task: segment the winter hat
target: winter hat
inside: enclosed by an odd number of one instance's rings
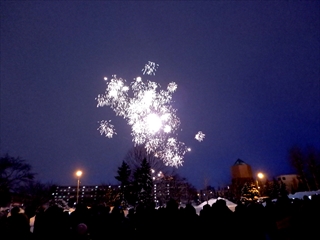
[[[79,223],[81,224],[78,224],[77,229],[77,233],[80,235],[85,235],[87,232],[87,225],[83,223]]]

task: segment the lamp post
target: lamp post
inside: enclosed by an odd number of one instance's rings
[[[262,182],[263,177],[264,179],[264,174],[260,172],[257,174],[257,178],[258,177],[256,181],[257,181],[257,187],[260,193],[260,189],[258,180],[259,178]]]
[[[78,177],[77,182],[77,187],[76,198],[76,202],[78,205],[79,194],[80,182],[80,178],[82,175],[82,170],[81,172],[80,170],[76,172],[76,176]]]

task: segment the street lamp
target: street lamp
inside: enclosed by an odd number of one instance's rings
[[[258,178],[262,179],[263,177],[264,179],[264,174],[260,172],[257,174]]]
[[[77,178],[78,176],[77,183],[77,187],[76,198],[76,202],[78,205],[79,194],[80,182],[80,178],[82,175],[82,171],[78,170],[76,173]]]
[[[257,182],[257,188],[260,189],[258,180],[259,178],[262,182],[263,177],[264,179],[264,174],[260,172],[257,174],[258,179],[256,180]],[[259,190],[259,192],[260,192],[260,191]]]

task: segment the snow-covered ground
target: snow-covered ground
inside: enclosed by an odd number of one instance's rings
[[[226,204],[230,210],[235,211],[235,207],[238,205],[226,199],[218,197],[217,199],[213,198],[200,204],[196,206],[194,206],[198,215],[199,215],[200,211],[202,210],[204,205],[209,204],[211,207],[213,203],[214,204],[217,200],[222,199],[226,201]]]
[[[226,201],[226,203],[230,210],[235,211],[235,206],[236,208],[237,204],[230,201],[226,199],[222,198],[218,198],[218,199],[211,199],[200,204],[201,205],[195,206],[194,206],[196,210],[197,214],[199,214],[204,205],[209,204],[211,207],[213,203],[215,203],[219,199],[222,199]],[[297,198],[299,199],[303,199],[304,196],[308,196],[311,200],[311,196],[314,195],[320,195],[320,190],[316,190],[318,191],[310,191],[302,192],[298,192],[294,194],[290,194],[287,196],[291,199],[295,199]],[[264,203],[263,205],[265,205]]]
[[[320,190],[316,190],[318,191],[301,192],[298,192],[294,194],[290,194],[287,196],[291,199],[300,198],[298,199],[303,199],[304,196],[308,196],[310,199],[312,195],[320,195]]]

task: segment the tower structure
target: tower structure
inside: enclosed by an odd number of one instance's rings
[[[238,159],[231,168],[231,171],[232,179],[253,179],[253,176],[251,166],[243,161],[244,160]]]
[[[241,190],[245,183],[253,183],[254,181],[251,166],[240,159],[237,159],[237,160],[233,165],[231,168],[231,173],[232,179],[231,190],[234,196],[238,199],[240,199],[241,194]]]

